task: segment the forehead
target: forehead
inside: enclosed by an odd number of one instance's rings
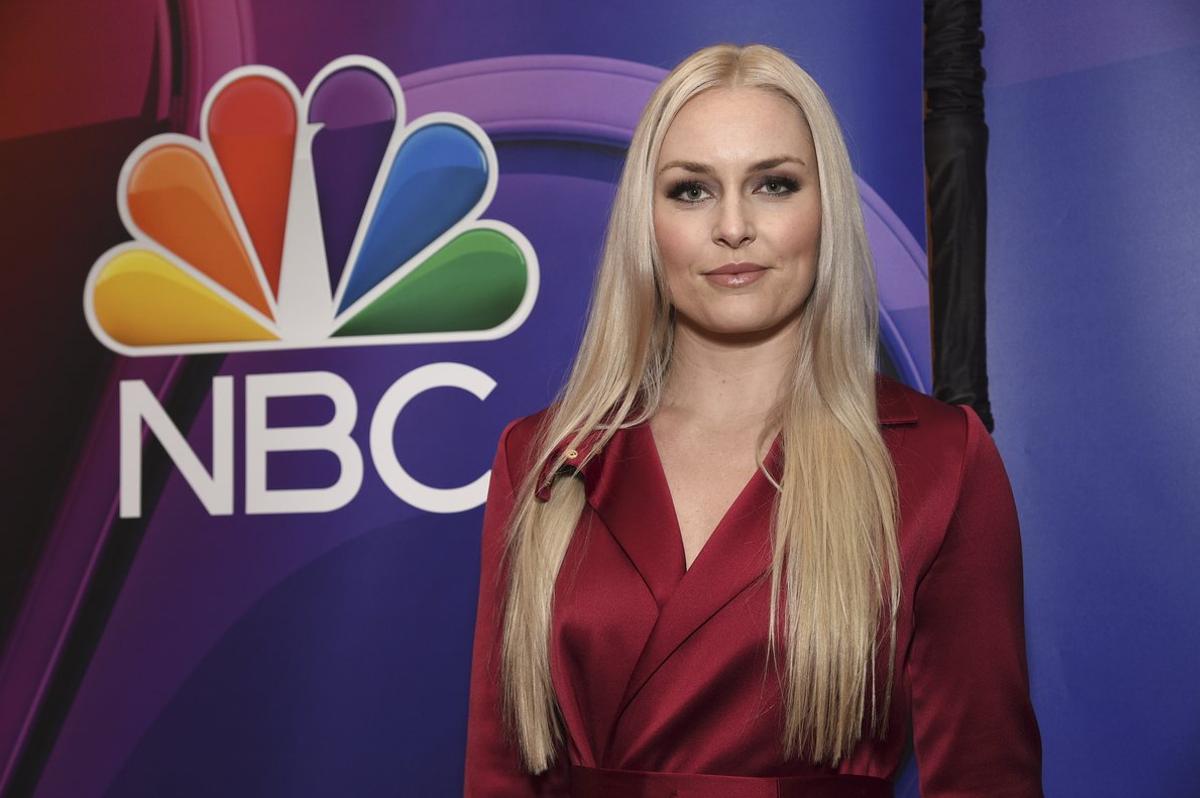
[[[751,87],[710,89],[694,96],[683,105],[671,123],[664,138],[658,159],[660,163],[676,158],[714,163],[753,162],[765,157],[786,153],[800,155],[811,165],[814,150],[810,132],[801,112],[790,100],[770,90]]]

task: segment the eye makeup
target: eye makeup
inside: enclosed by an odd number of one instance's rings
[[[688,194],[698,191],[707,193],[708,189],[703,182],[693,179],[683,179],[670,184],[666,192],[666,197],[688,204],[696,204],[703,201],[705,197],[688,198]],[[761,192],[770,197],[787,197],[795,193],[799,188],[799,181],[787,175],[775,174],[763,175],[758,182],[758,188],[778,187],[778,190]]]

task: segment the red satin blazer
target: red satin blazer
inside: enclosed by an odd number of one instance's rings
[[[546,410],[515,420],[502,433],[492,471],[484,519],[480,584],[471,673],[464,795],[474,798],[533,796],[746,798],[891,796],[893,779],[912,739],[924,798],[1041,796],[1041,742],[1029,693],[1024,639],[1021,543],[1012,490],[995,444],[973,409],[941,402],[882,376],[877,378],[879,419],[899,480],[902,587],[892,705],[885,739],[866,738],[834,768],[783,758],[781,689],[776,678],[764,679],[769,601],[769,523],[774,487],[759,470],[751,477],[688,569],[666,477],[647,424],[621,429],[582,471],[587,500],[556,582],[551,634],[551,676],[569,742],[553,769],[535,777],[525,773],[501,725],[499,676],[503,527],[513,507],[513,486],[531,463],[530,439]],[[782,453],[778,436],[766,461],[776,478]]]

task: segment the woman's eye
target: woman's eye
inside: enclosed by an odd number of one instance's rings
[[[699,202],[703,199],[706,192],[704,186],[697,182],[691,181],[687,181],[676,184],[668,193],[668,197],[691,203]]]
[[[795,192],[799,186],[797,181],[791,178],[780,176],[769,176],[763,179],[762,185],[764,192],[769,195],[784,196]]]

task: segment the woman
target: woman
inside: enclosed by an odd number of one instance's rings
[[[945,404],[876,374],[877,316],[874,276],[850,163],[835,117],[818,85],[787,56],[770,47],[719,45],[696,52],[672,71],[653,94],[636,129],[619,184],[583,343],[566,385],[550,407],[509,424],[499,440],[485,512],[480,590],[472,669],[465,790],[467,796],[889,796],[911,734],[925,796],[1040,796],[1040,736],[1029,696],[1024,646],[1020,539],[1012,494],[999,454],[977,415],[970,408]]]

